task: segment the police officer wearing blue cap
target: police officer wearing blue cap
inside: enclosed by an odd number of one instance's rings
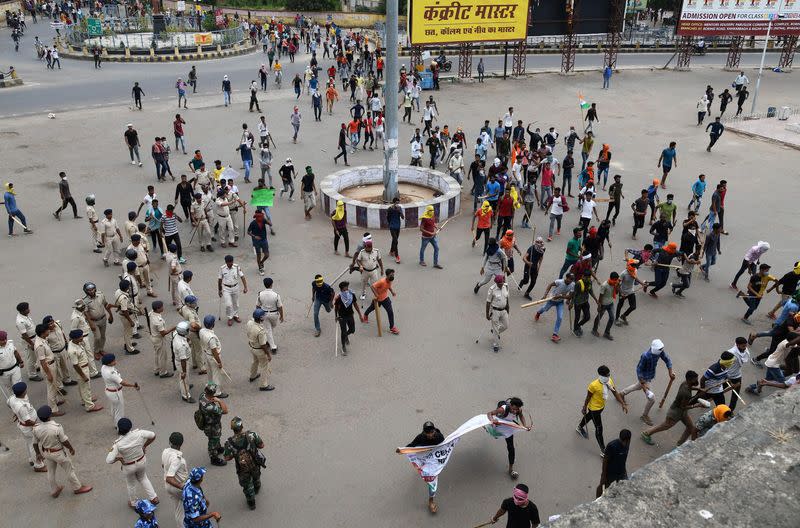
[[[268,383],[271,371],[270,364],[272,357],[270,350],[267,331],[263,324],[266,314],[264,310],[260,308],[256,308],[253,313],[251,318],[246,325],[246,332],[249,346],[253,359],[251,364],[249,381],[252,382],[261,377],[259,390],[264,391],[271,391],[276,388]]]
[[[28,460],[30,464],[36,472],[47,472],[44,462],[37,457],[33,445],[34,441],[33,432],[33,428],[37,422],[37,417],[36,412],[31,404],[27,395],[27,384],[21,381],[16,383],[12,387],[13,394],[8,398],[7,403],[16,418],[17,425],[24,439],[28,453]]]
[[[215,396],[219,398],[226,398],[229,396],[219,390],[223,375],[223,365],[221,357],[221,344],[219,339],[213,330],[216,320],[213,315],[206,315],[203,320],[203,328],[198,332],[208,371],[208,381],[214,384],[216,388]]]
[[[202,327],[198,311],[197,298],[193,295],[188,295],[183,298],[183,303],[178,311],[180,316],[188,323],[190,329],[188,337],[191,353],[192,369],[199,369],[199,374],[206,374],[206,369],[204,355],[201,347],[198,333]]]
[[[156,506],[150,500],[138,500],[134,508],[134,509],[139,516],[134,528],[158,528],[159,525],[155,515]]]
[[[185,518],[184,522],[186,528],[211,528],[211,518],[218,522],[221,520],[221,514],[217,511],[208,512],[208,502],[201,487],[206,471],[206,467],[195,467],[190,471],[188,480],[183,489],[182,496]]]
[[[43,460],[46,465],[48,479],[51,489],[51,495],[54,499],[59,496],[64,487],[57,484],[55,471],[58,465],[65,472],[75,494],[82,494],[91,491],[93,487],[86,485],[82,485],[75,473],[71,458],[67,454],[74,456],[75,451],[61,425],[51,420],[52,412],[51,408],[45,405],[37,409],[37,414],[39,421],[33,428],[34,444],[33,444],[37,459]]]
[[[89,357],[84,341],[84,332],[79,329],[74,329],[69,332],[69,342],[67,348],[67,354],[70,362],[73,368],[78,375],[78,387],[85,412],[96,412],[103,409],[103,407],[94,403],[90,384]]]

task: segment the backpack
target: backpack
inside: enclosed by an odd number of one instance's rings
[[[497,408],[504,408],[504,413],[501,417],[500,415],[495,415],[501,418],[505,418],[508,416],[509,412],[509,400],[507,399],[505,400],[499,401],[497,404]]]
[[[201,430],[205,430],[206,422],[205,415],[199,407],[194,413],[194,420],[197,427]]]

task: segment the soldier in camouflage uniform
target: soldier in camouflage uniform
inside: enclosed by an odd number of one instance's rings
[[[251,510],[256,510],[255,495],[259,492],[261,485],[260,480],[261,468],[265,466],[265,459],[259,451],[264,445],[262,440],[256,432],[243,430],[243,422],[241,418],[236,417],[231,420],[231,429],[235,434],[226,440],[223,455],[226,461],[235,460],[237,476],[244,493],[248,505]]]
[[[228,413],[228,409],[225,403],[214,395],[217,390],[217,385],[211,382],[206,385],[203,395],[199,398],[199,412],[202,416],[203,427],[201,428],[208,439],[208,452],[210,459],[211,465],[222,466],[226,465],[226,461],[219,456],[224,452],[220,442],[222,432],[221,421],[221,416]]]

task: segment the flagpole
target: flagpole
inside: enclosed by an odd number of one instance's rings
[[[585,127],[583,123],[584,123],[585,119],[584,111],[582,103],[584,101],[582,95],[579,91],[578,95],[579,99],[579,107],[581,114],[581,126],[584,130],[584,136],[585,134]]]

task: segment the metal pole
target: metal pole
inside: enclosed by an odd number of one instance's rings
[[[384,92],[386,113],[385,120],[387,133],[384,166],[384,201],[391,202],[398,194],[398,94],[399,76],[398,43],[398,0],[386,0],[386,28],[385,51],[386,60]]]
[[[504,68],[503,79],[505,80],[507,77],[508,47],[508,42],[505,42],[504,47]]]
[[[759,92],[763,69],[773,20],[773,18],[778,18],[783,5],[783,0],[781,0],[775,14],[770,14],[767,33],[762,51],[762,53],[758,75],[755,90],[753,96],[751,108],[751,114],[755,114],[757,100]]]

